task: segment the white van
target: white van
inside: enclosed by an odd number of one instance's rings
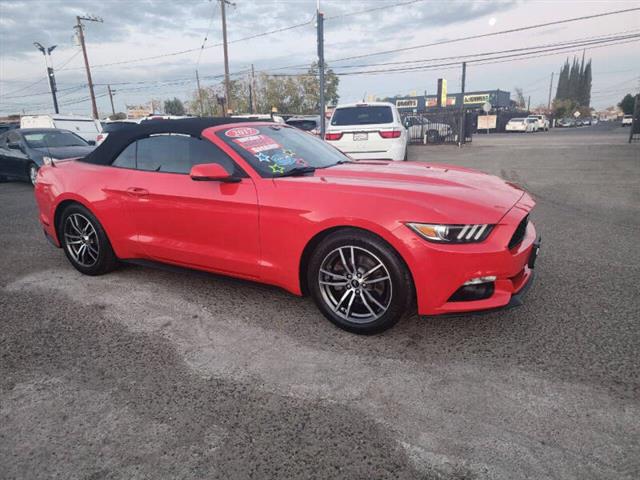
[[[52,128],[69,130],[78,135],[89,142],[96,142],[98,136],[102,131],[102,126],[100,122],[89,117],[59,115],[56,114],[52,115],[25,115],[20,118],[20,128]]]

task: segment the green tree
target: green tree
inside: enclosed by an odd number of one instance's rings
[[[553,110],[556,117],[559,118],[570,116],[576,111],[577,105],[575,101],[570,99],[556,99],[553,103]]]
[[[515,97],[516,106],[521,109],[527,108],[526,107],[526,100],[524,96],[523,89],[519,87],[514,87],[515,93]]]
[[[630,94],[626,94],[618,105],[620,107],[624,114],[629,115],[633,114],[634,112],[635,97]]]
[[[175,97],[172,99],[168,99],[164,101],[164,110],[166,114],[171,115],[180,116],[185,115],[185,108],[182,101]]]
[[[118,112],[114,114],[113,114],[108,117],[111,120],[123,120],[127,118],[127,114],[123,112]]]

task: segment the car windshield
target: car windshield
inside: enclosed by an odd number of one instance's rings
[[[345,107],[336,109],[331,120],[331,125],[339,126],[352,125],[384,124],[393,122],[393,115],[390,106],[355,106],[353,107]]]
[[[319,139],[313,136],[291,127],[273,124],[271,125],[259,125],[247,127],[230,127],[217,132],[217,136],[241,156],[263,177],[275,177],[291,175],[297,172],[311,171],[316,168],[324,168],[350,161],[343,153]]]
[[[26,142],[31,148],[54,147],[83,146],[89,145],[85,140],[71,132],[58,130],[52,130],[50,131],[39,131],[23,133]]]

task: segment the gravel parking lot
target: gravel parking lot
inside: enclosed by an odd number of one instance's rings
[[[473,144],[461,149],[449,146],[412,148],[409,159],[470,166],[524,185],[539,201],[533,219],[544,240],[535,284],[521,308],[482,315],[447,318],[406,318],[386,334],[363,338],[337,329],[322,317],[309,298],[296,298],[276,288],[219,277],[126,266],[104,277],[83,277],[46,241],[38,225],[31,186],[21,183],[0,183],[0,477],[86,479],[139,478],[226,478],[635,479],[640,477],[640,146],[627,144],[628,129],[602,124],[592,127],[523,135],[475,135]]]

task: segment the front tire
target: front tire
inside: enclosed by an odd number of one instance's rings
[[[344,229],[330,235],[316,248],[311,257],[307,274],[307,283],[310,293],[321,312],[333,323],[339,327],[350,332],[360,334],[374,334],[387,330],[397,323],[410,307],[413,299],[413,285],[410,274],[401,258],[388,244],[378,237],[370,233],[355,229]]]
[[[103,228],[95,216],[86,208],[78,204],[72,204],[63,210],[58,226],[58,235],[63,249],[70,263],[80,272],[87,275],[99,275],[107,273],[115,269],[117,265],[117,259]]]

